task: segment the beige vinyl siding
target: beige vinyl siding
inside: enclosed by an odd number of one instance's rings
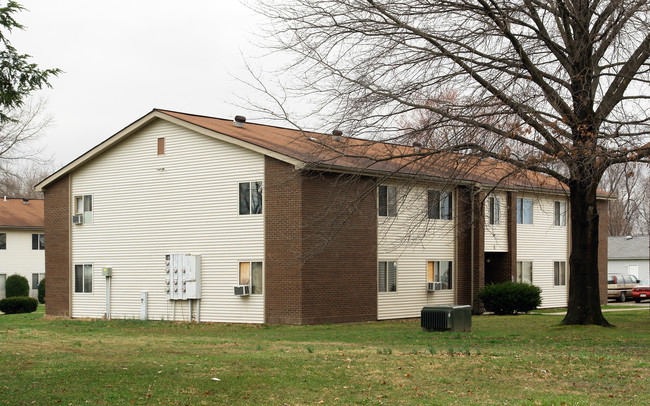
[[[140,292],[148,292],[148,319],[188,320],[188,301],[168,301],[165,296],[165,254],[186,253],[201,255],[202,295],[200,302],[200,321],[263,323],[263,294],[240,298],[233,295],[233,286],[238,285],[238,261],[262,261],[264,257],[263,215],[239,216],[238,211],[238,182],[264,180],[264,156],[208,137],[163,121],[155,121],[77,170],[72,175],[72,196],[89,194],[93,195],[93,224],[72,225],[72,273],[76,264],[93,264],[93,293],[72,293],[72,317],[101,317],[106,312],[105,279],[101,274],[102,267],[112,267],[111,292],[111,317],[116,318],[140,318]],[[157,139],[165,137],[165,155],[157,155]],[[197,309],[193,303],[195,319]]]
[[[497,192],[486,196],[485,203],[485,225],[484,248],[485,252],[508,252],[507,221],[507,197],[506,193],[501,193]],[[500,200],[499,217],[499,224],[489,224],[490,213],[489,206],[489,197],[496,197]]]
[[[6,233],[6,250],[0,250],[0,274],[4,274],[8,277],[14,274],[24,276],[28,281],[30,288],[30,296],[36,297],[36,292],[32,286],[32,273],[44,274],[45,270],[44,250],[32,250],[32,234],[43,234],[43,230],[0,229],[0,233]]]
[[[567,305],[568,279],[570,271],[568,264],[568,226],[554,226],[554,201],[568,201],[562,196],[539,195],[529,194],[522,197],[534,199],[533,224],[517,224],[517,261],[533,261],[533,284],[539,286],[542,290],[542,307],[563,307]],[[554,261],[566,261],[567,278],[565,286],[554,286]],[[567,212],[567,225],[569,214]]]
[[[435,220],[427,218],[427,190],[436,188],[419,185],[394,184],[398,189],[398,209],[396,217],[378,217],[378,261],[397,261],[397,292],[378,292],[378,319],[389,319],[413,317],[419,317],[422,307],[433,304],[453,304],[456,278],[455,244],[456,206],[456,193],[453,193],[452,203],[454,208],[452,220]],[[427,292],[427,261],[442,261],[444,260],[453,261],[454,273],[454,289],[446,291]]]

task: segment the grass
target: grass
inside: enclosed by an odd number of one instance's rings
[[[284,326],[174,323],[131,320],[56,320],[43,318],[42,306],[36,314],[0,315],[0,404],[165,404],[170,405],[247,404],[389,404],[393,405],[468,404],[560,405],[641,404],[647,400],[647,389],[650,385],[650,318],[647,312],[633,311],[606,313],[607,318],[618,328],[604,328],[589,326],[559,327],[560,316],[542,315],[492,316],[473,317],[472,332],[422,332],[418,320],[309,326]]]

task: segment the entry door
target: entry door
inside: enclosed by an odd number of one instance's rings
[[[0,274],[0,300],[5,298],[6,296],[5,284],[6,280],[6,274]]]

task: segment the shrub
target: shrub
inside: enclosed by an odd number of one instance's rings
[[[479,292],[479,298],[483,303],[487,311],[492,312],[499,315],[510,314],[517,312],[527,312],[536,308],[542,303],[540,287],[524,283],[507,282],[499,284],[492,284],[485,287]]]
[[[6,294],[6,298],[14,297],[18,297],[29,296],[29,285],[28,281],[25,277],[15,274],[8,277],[5,282]]]
[[[34,312],[38,307],[38,303],[36,299],[29,297],[24,296],[20,297],[11,297],[4,299],[0,300],[0,310],[6,314],[29,313]]]
[[[38,288],[38,302],[42,304],[46,303],[45,302],[45,278],[43,278],[40,282]]]

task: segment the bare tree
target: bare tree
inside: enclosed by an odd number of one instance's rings
[[[400,123],[408,113],[429,112],[434,119],[411,132],[445,129],[449,139],[435,150],[421,153],[459,152],[497,159],[516,167],[549,175],[564,183],[570,193],[572,231],[568,312],[562,323],[609,325],[600,309],[598,273],[598,228],[597,189],[606,168],[624,162],[648,162],[650,77],[650,4],[643,0],[571,1],[519,0],[436,1],[410,0],[295,0],[285,2],[271,1],[258,7],[261,13],[272,19],[277,49],[294,53],[289,72],[297,72],[285,88],[286,94],[322,102],[315,109],[329,128],[345,128],[349,134],[387,138],[403,136]],[[442,97],[452,91],[459,95],[452,99]],[[474,136],[479,131],[490,138]]]
[[[34,103],[26,103],[18,110],[9,115],[7,120],[0,123],[0,193],[5,196],[32,198],[39,197],[33,189],[34,185],[53,169],[50,160],[42,156],[42,150],[35,145],[40,138],[52,119],[44,115],[45,103],[42,99]]]
[[[636,235],[645,233],[646,226],[643,211],[650,204],[646,190],[648,179],[647,167],[633,164],[621,164],[610,167],[604,174],[601,184],[601,188],[615,195],[617,199],[609,202],[608,211],[609,220],[608,224],[610,236]]]

